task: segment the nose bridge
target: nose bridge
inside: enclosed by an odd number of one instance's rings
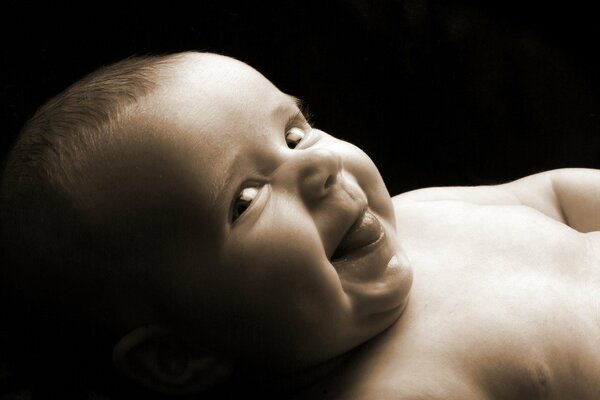
[[[312,149],[299,150],[292,153],[293,155],[280,166],[281,177],[285,182],[289,189],[296,188],[305,200],[318,199],[327,195],[333,185],[336,183],[338,174],[342,166],[342,161],[339,155],[327,149],[314,148]]]

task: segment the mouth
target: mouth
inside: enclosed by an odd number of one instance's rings
[[[344,235],[334,251],[331,258],[332,263],[356,257],[360,257],[362,250],[371,247],[381,240],[384,235],[384,231],[382,226],[376,216],[371,213],[368,209],[364,209],[357,219]]]

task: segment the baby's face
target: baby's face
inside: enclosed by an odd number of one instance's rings
[[[293,98],[283,93],[256,71],[239,61],[216,55],[191,55],[178,65],[170,83],[148,99],[144,107],[145,127],[150,126],[177,149],[181,164],[176,167],[186,178],[193,201],[194,215],[200,215],[184,255],[180,253],[166,284],[175,294],[174,303],[182,310],[188,337],[209,337],[220,351],[276,364],[298,367],[322,361],[343,353],[382,331],[398,319],[405,305],[412,280],[410,267],[398,244],[392,202],[378,170],[366,154],[353,145],[309,126]]]

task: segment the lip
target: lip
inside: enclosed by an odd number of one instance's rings
[[[336,244],[330,256],[330,262],[343,281],[363,281],[378,280],[387,269],[389,263],[395,253],[395,248],[390,241],[384,225],[377,214],[370,209],[366,195],[355,181],[342,173],[339,180],[341,188],[350,198],[350,208],[354,208],[353,219],[345,221],[346,228]],[[363,217],[367,212],[378,228],[378,235],[367,243],[357,248],[352,249],[347,253],[336,259],[331,258],[349,232]]]
[[[348,234],[354,230],[362,228],[356,225],[362,222],[366,218],[370,218],[377,225],[376,228],[379,231],[374,240],[369,241],[357,248],[353,249],[349,252],[338,258],[331,260],[333,265],[346,261],[351,261],[362,257],[367,253],[373,250],[383,239],[385,235],[385,232],[381,223],[378,218],[365,207],[359,213],[357,217],[349,228],[341,238],[339,243],[337,244],[336,249],[339,248],[341,242],[345,240]]]
[[[374,214],[374,217],[380,226],[380,233],[376,240],[352,251],[342,257],[330,262],[336,270],[343,281],[359,281],[364,282],[368,281],[379,280],[387,269],[390,262],[395,254],[395,250],[390,241],[379,219]]]

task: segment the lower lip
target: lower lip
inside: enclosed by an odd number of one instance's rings
[[[375,278],[385,271],[395,255],[395,251],[388,242],[386,233],[378,218],[373,216],[379,225],[380,233],[376,240],[357,249],[332,262],[332,264],[340,274],[350,274],[352,277],[370,279]]]
[[[346,254],[338,259],[335,260],[331,263],[335,264],[339,262],[350,261],[359,258],[372,251],[382,242],[385,235],[383,228],[380,223],[376,217],[374,217],[375,221],[379,224],[379,229],[380,231],[378,237],[373,241],[358,248],[351,251],[350,253]]]

